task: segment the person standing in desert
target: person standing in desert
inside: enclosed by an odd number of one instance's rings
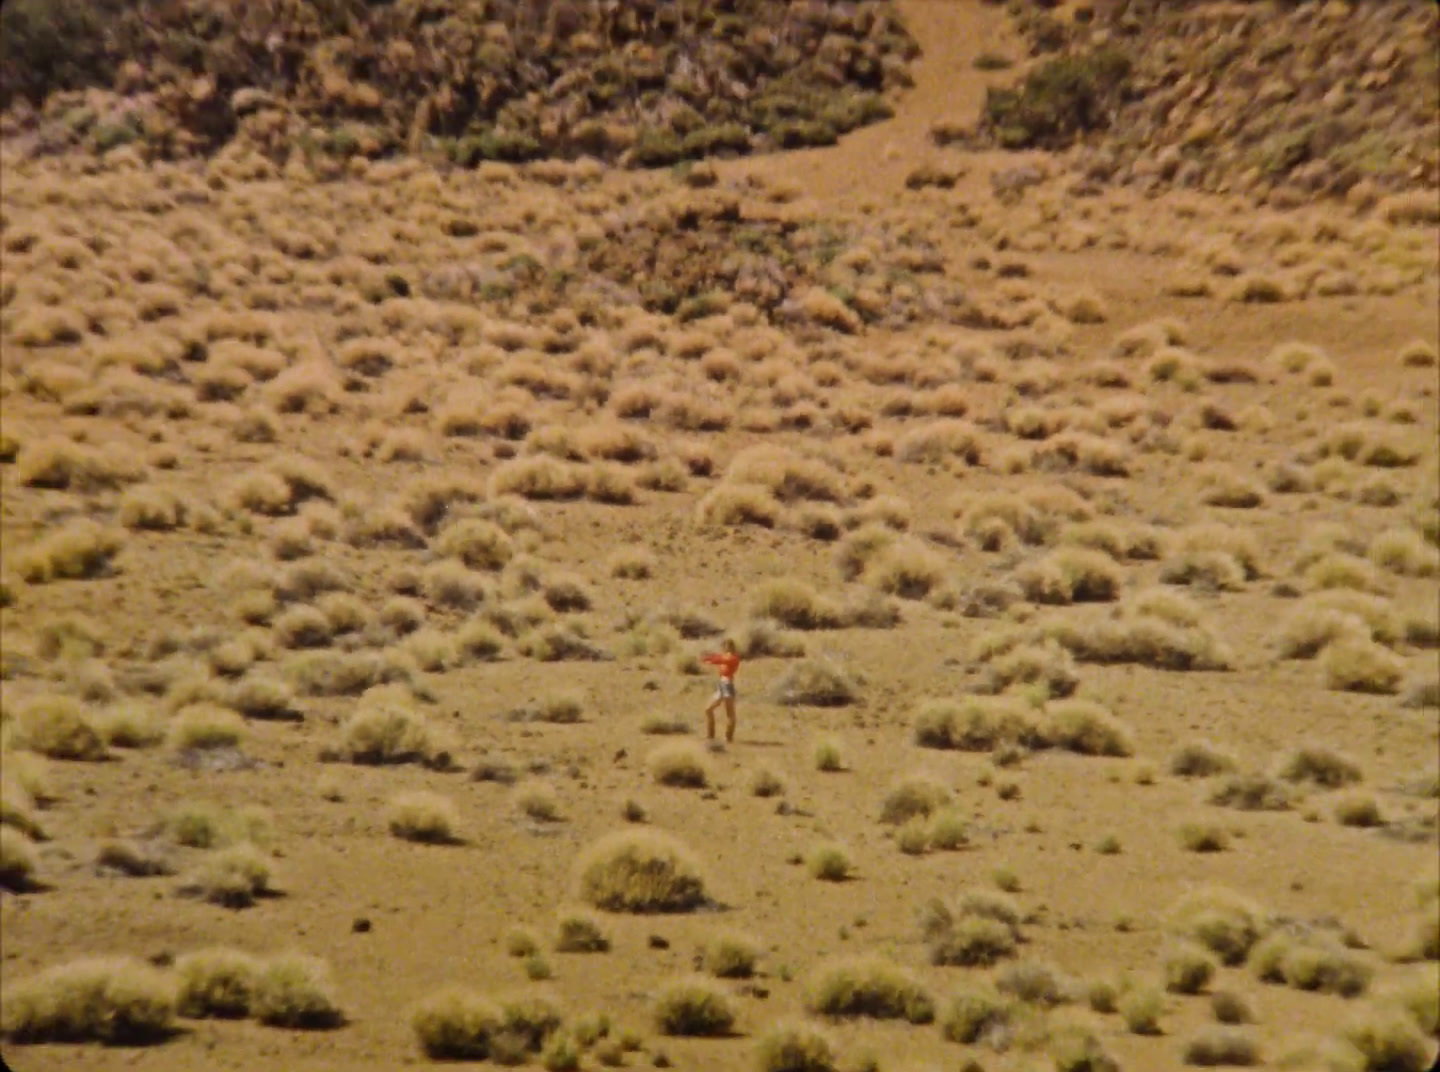
[[[736,725],[736,691],[734,679],[741,661],[733,640],[727,638],[721,645],[721,651],[703,655],[702,661],[719,669],[719,679],[714,697],[705,711],[708,739],[714,740],[716,732],[715,711],[723,704],[726,710],[727,722],[725,738],[727,742],[733,741]]]

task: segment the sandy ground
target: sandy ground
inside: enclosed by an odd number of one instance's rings
[[[682,916],[604,916],[613,947],[603,955],[544,953],[555,975],[545,986],[571,1012],[602,1011],[645,1036],[629,1067],[752,1068],[754,1040],[775,1021],[803,1010],[808,974],[831,955],[876,951],[916,970],[941,997],[981,972],[929,965],[917,920],[921,906],[1013,872],[1027,920],[1022,958],[1045,960],[1076,979],[1157,975],[1168,942],[1167,911],[1185,892],[1215,882],[1297,921],[1337,918],[1367,943],[1377,992],[1412,969],[1394,961],[1416,925],[1415,885],[1436,878],[1435,799],[1415,792],[1438,758],[1435,708],[1402,708],[1398,696],[1328,690],[1317,662],[1278,659],[1274,639],[1308,588],[1296,556],[1322,523],[1337,525],[1358,547],[1435,509],[1436,370],[1399,361],[1405,343],[1439,338],[1433,230],[1397,230],[1390,246],[1326,248],[1364,282],[1388,263],[1421,264],[1396,285],[1269,304],[1168,296],[1166,286],[1217,231],[1253,233],[1252,260],[1280,266],[1274,216],[1189,197],[1072,199],[1059,179],[1008,208],[990,198],[989,173],[1013,159],[935,151],[926,136],[933,120],[977,113],[987,78],[971,68],[976,54],[1008,44],[998,6],[911,0],[901,5],[925,51],[897,116],[825,149],[721,164],[721,186],[749,179],[799,189],[792,213],[916,223],[942,250],[947,280],[976,295],[1094,293],[1105,307],[1104,322],[1068,324],[1063,353],[1006,365],[1000,383],[970,382],[970,418],[985,430],[988,461],[1018,443],[1002,422],[1021,403],[1094,411],[1108,394],[1081,377],[1133,325],[1174,317],[1200,360],[1249,362],[1256,383],[1147,383],[1140,360],[1126,358],[1139,402],[1171,415],[1176,452],[1131,447],[1128,477],[1003,471],[1001,465],[917,464],[875,452],[866,438],[743,429],[691,434],[641,425],[660,442],[702,443],[717,471],[676,493],[644,492],[636,506],[538,502],[533,554],[545,571],[579,574],[595,593],[584,620],[600,645],[621,652],[625,616],[686,609],[738,628],[766,582],[797,576],[824,593],[841,589],[831,546],[788,527],[701,527],[695,508],[734,456],[756,443],[814,450],[908,506],[912,534],[954,531],[954,498],[1066,482],[1113,520],[1174,530],[1214,520],[1252,532],[1266,570],[1234,592],[1188,592],[1235,654],[1232,670],[1176,674],[1142,665],[1079,665],[1080,695],[1105,705],[1133,731],[1133,756],[1101,759],[1049,749],[1002,769],[986,754],[916,748],[911,732],[918,703],[967,691],[977,681],[975,646],[1007,625],[906,599],[898,628],[807,632],[805,649],[862,679],[860,705],[831,709],[777,703],[787,659],[755,658],[742,667],[739,740],[709,758],[711,787],[698,791],[655,785],[645,759],[664,740],[640,732],[647,716],[673,715],[698,733],[710,680],[678,671],[671,655],[625,655],[608,662],[537,662],[508,647],[502,659],[430,675],[429,717],[454,737],[461,767],[501,755],[552,788],[563,821],[535,823],[516,810],[516,788],[422,768],[319,763],[354,699],[305,698],[303,723],[248,722],[241,747],[259,766],[220,773],[182,770],[168,747],[119,751],[113,763],[50,763],[56,801],[40,813],[51,839],[39,847],[44,890],[0,899],[4,986],[74,956],[119,953],[148,957],[223,944],[263,954],[298,948],[328,961],[349,1023],[332,1032],[284,1031],[249,1022],[185,1021],[179,1037],[155,1048],[6,1047],[15,1069],[360,1069],[422,1063],[405,1010],[451,981],[499,994],[529,985],[504,939],[519,924],[549,940],[558,911],[575,903],[574,858],[589,843],[620,826],[626,799],[699,853],[715,908]],[[288,452],[320,461],[342,498],[388,503],[436,473],[486,478],[501,463],[486,440],[430,438],[426,461],[379,464],[349,450],[364,419],[424,429],[427,417],[397,416],[391,401],[427,386],[423,367],[387,373],[383,396],[357,396],[335,417],[285,419],[276,444],[236,442],[220,419],[180,421],[150,446],[145,435],[164,420],[64,415],[55,403],[17,389],[4,397],[5,430],[24,445],[58,431],[122,452],[174,451],[176,466],[151,480],[212,500],[240,475]],[[237,631],[226,567],[269,558],[274,521],[257,517],[250,532],[227,520],[216,534],[130,532],[118,574],[102,580],[23,586],[1,618],[7,650],[27,652],[44,624],[78,612],[102,623],[114,669],[136,668],[162,628]],[[236,912],[174,894],[175,878],[114,878],[93,864],[102,839],[142,833],[177,803],[201,800],[268,810],[277,896]],[[1270,769],[1297,744],[1323,744],[1354,758],[1388,825],[1353,829],[1334,819],[1335,793],[1317,790],[1286,812],[1246,812],[1207,805],[1207,784],[1168,773],[1176,748],[1202,738],[1233,752],[1245,769]],[[1331,492],[1267,493],[1256,509],[1211,507],[1197,497],[1205,467],[1218,462],[1257,480],[1347,422],[1367,420],[1419,445],[1416,464],[1383,471],[1344,466]],[[760,991],[738,992],[735,1035],[724,1039],[662,1039],[650,1024],[652,995],[722,929],[748,934],[762,949]],[[935,1029],[861,1019],[829,1025],[848,1066],[872,1052],[888,1072],[956,1067],[968,1055],[992,1070],[1049,1067],[1038,1052],[959,1048]],[[1269,1063],[1334,1029],[1365,1002],[1266,984],[1236,966],[1210,984],[1251,995],[1260,1012],[1253,1033]],[[904,856],[878,812],[889,787],[922,772],[948,785],[972,832],[966,850]],[[1179,1068],[1183,1042],[1212,1019],[1206,997],[1167,995],[1160,1036],[1132,1035],[1114,1014],[1090,1018],[1105,1046],[1126,1069]],[[21,487],[7,465],[2,506],[7,577],[18,552],[69,515],[113,516],[117,493],[86,496]],[[414,845],[387,834],[386,802],[412,788],[439,791],[459,808],[461,844]],[[318,554],[344,566],[367,607],[384,602],[399,572],[426,564],[425,550],[365,550],[322,539]],[[1007,577],[1040,547],[990,555],[965,542],[942,548],[947,576],[963,587]],[[1434,623],[1436,578],[1376,570],[1376,586],[1395,614]],[[1131,241],[1071,250],[1036,238],[1037,203],[1110,236],[1123,229]],[[1315,385],[1266,361],[1276,345],[1294,339],[1320,347],[1334,364],[1334,383]],[[827,839],[847,845],[856,873],[846,883],[819,883],[791,860]],[[852,343],[847,355],[927,353],[928,324],[873,330]],[[506,715],[524,702],[573,688],[585,697],[580,723],[517,722]],[[67,666],[34,658],[5,684],[7,704],[76,682]],[[1231,832],[1228,851],[1198,855],[1181,847],[1178,826],[1199,816]],[[905,175],[931,157],[965,168],[954,190],[906,191]],[[607,573],[609,555],[638,545],[655,555],[651,577],[628,581]],[[1051,399],[1017,399],[1014,379],[1036,364],[1052,369],[1061,384]],[[1224,433],[1194,423],[1207,402],[1238,415],[1262,406],[1270,417]],[[1434,647],[1397,644],[1406,682],[1435,676]],[[927,417],[884,416],[879,392],[858,392],[879,433],[901,434]],[[1123,563],[1126,594],[1158,582],[1165,560]],[[1332,213],[1348,235],[1365,226],[1338,208],[1294,213],[1301,234]],[[753,797],[749,780],[764,765],[784,776],[783,798]],[[1391,481],[1395,503],[1367,506],[1354,490],[1372,475]],[[6,233],[43,213],[6,189]],[[818,772],[812,752],[828,736],[844,751],[842,771]],[[10,339],[4,363],[12,378],[45,355]],[[998,280],[976,252],[1028,265],[1025,280]],[[1059,621],[1092,610],[1021,603],[1030,622]],[[562,425],[594,416],[543,401],[536,410]],[[954,225],[963,204],[985,212],[979,230]],[[1114,856],[1095,851],[1107,834],[1122,846]],[[1414,421],[1386,422],[1399,405]]]

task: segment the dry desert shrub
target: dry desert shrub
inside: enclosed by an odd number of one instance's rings
[[[1321,789],[1332,789],[1341,788],[1360,782],[1363,776],[1361,768],[1351,759],[1326,746],[1318,745],[1304,745],[1283,756],[1277,766],[1277,775],[1284,780],[1294,783],[1306,783]]]
[[[1355,827],[1368,828],[1384,825],[1385,820],[1373,795],[1361,792],[1351,792],[1343,795],[1336,800],[1334,807],[1335,818],[1341,825]]]
[[[489,521],[471,518],[459,520],[441,530],[436,541],[436,550],[457,560],[470,569],[495,571],[503,568],[514,556],[514,543],[509,534],[500,526]]]
[[[1224,965],[1233,966],[1242,963],[1268,926],[1268,921],[1262,909],[1252,901],[1223,887],[1206,885],[1199,887],[1183,896],[1168,912],[1169,928],[1179,936],[1193,940],[1217,955]]]
[[[601,953],[609,950],[610,942],[597,918],[584,910],[571,910],[562,914],[558,921],[555,948],[558,952],[575,953]]]
[[[368,765],[418,763],[429,766],[447,766],[449,755],[423,713],[411,708],[403,697],[388,691],[363,697],[359,706],[341,725],[338,742],[333,751],[334,758],[347,762]]]
[[[1050,963],[1040,960],[1026,959],[1007,964],[998,971],[995,977],[995,984],[1000,991],[1027,1005],[1053,1007],[1072,1001],[1071,991],[1075,985]]]
[[[734,633],[738,652],[745,658],[765,657],[796,658],[804,656],[806,652],[805,642],[800,638],[786,632],[774,621],[762,617],[752,619],[741,625]]]
[[[106,450],[81,444],[73,440],[53,437],[27,444],[20,450],[16,464],[15,479],[25,487],[74,491],[85,494],[114,488],[141,479],[142,473],[127,452],[114,448]]]
[[[927,818],[950,802],[951,795],[950,790],[936,778],[926,775],[915,775],[901,781],[888,791],[882,805],[880,819],[882,823],[898,825],[917,817]]]
[[[824,961],[817,969],[807,989],[806,1006],[811,1013],[838,1018],[896,1019],[919,1025],[933,1022],[935,1015],[934,1001],[929,991],[919,979],[901,966],[877,956],[858,956]]]
[[[516,649],[521,655],[543,662],[574,661],[606,661],[614,656],[588,638],[583,623],[571,620],[537,625],[521,635],[518,639]]]
[[[1061,548],[1040,558],[1026,562],[1016,571],[1015,578],[1027,598],[1034,602],[1048,604],[1068,604],[1078,602],[1103,602],[1117,599],[1122,584],[1123,572],[1109,555],[1087,548],[1070,546]]]
[[[1283,782],[1259,772],[1239,772],[1230,774],[1213,790],[1209,798],[1211,804],[1246,811],[1284,811],[1291,807],[1293,796],[1291,791]]]
[[[179,1015],[189,1018],[244,1018],[249,1016],[263,962],[255,956],[230,948],[213,947],[182,955],[175,962],[176,988],[176,1009]]]
[[[1057,700],[1047,706],[1044,736],[1052,746],[1065,749],[1082,755],[1124,757],[1134,754],[1133,736],[1128,726],[1101,705],[1092,701],[1077,699]]]
[[[893,529],[881,524],[872,523],[862,525],[846,535],[835,548],[834,559],[842,578],[849,581],[859,578],[874,560],[895,543],[898,538]]]
[[[1210,626],[1201,619],[1188,623],[1162,617],[1137,600],[1131,599],[1109,614],[1056,622],[1045,627],[1044,633],[1069,651],[1079,661],[1105,664],[1134,663],[1172,671],[1226,670],[1233,666],[1234,658],[1228,646],[1215,635]]]
[[[173,983],[164,973],[135,958],[97,958],[78,960],[53,967],[7,988],[0,1017],[0,1031],[15,1044],[53,1042],[96,1042],[125,1045],[154,1044],[171,1035],[175,1013],[175,993]]]
[[[1100,551],[1117,560],[1153,561],[1162,557],[1162,536],[1153,526],[1141,525],[1121,526],[1109,521],[1084,521],[1065,525],[1058,534],[1058,543]]]
[[[1006,893],[973,888],[961,895],[953,905],[937,900],[929,901],[921,913],[921,929],[931,962],[935,964],[984,967],[1014,956],[1021,940],[1019,907]]]
[[[45,840],[47,835],[37,813],[37,802],[33,794],[21,780],[13,775],[10,768],[17,755],[7,750],[3,755],[5,766],[4,778],[0,778],[0,826],[11,827],[36,840]]]
[[[1018,689],[1020,694],[1032,700],[1068,697],[1078,686],[1079,680],[1074,658],[1068,650],[1051,640],[1038,644],[1018,642],[1013,646],[1007,645],[983,648],[977,655],[984,669],[975,687],[978,693],[995,695]]]
[[[1191,995],[1201,993],[1212,979],[1217,968],[1217,963],[1208,950],[1192,942],[1182,941],[1171,945],[1164,953],[1162,964],[1166,990],[1172,993]]]
[[[265,855],[251,843],[239,843],[212,851],[199,861],[178,887],[178,893],[228,908],[237,909],[252,906],[258,897],[271,892],[271,870]]]
[[[1229,772],[1235,769],[1237,762],[1234,756],[1208,741],[1194,741],[1181,746],[1172,757],[1170,764],[1170,773],[1183,777],[1206,777]]]
[[[516,805],[522,814],[531,819],[540,822],[554,822],[561,819],[560,804],[552,787],[541,781],[528,781],[518,786],[515,792]]]
[[[1260,941],[1249,954],[1248,966],[1264,982],[1287,985],[1299,990],[1336,994],[1350,999],[1366,992],[1373,976],[1373,967],[1360,953],[1346,948],[1333,937],[1301,927],[1277,929]]]
[[[1187,1065],[1206,1067],[1226,1066],[1231,1067],[1247,1067],[1261,1063],[1259,1046],[1253,1035],[1241,1028],[1226,1026],[1208,1026],[1201,1029],[1186,1040],[1183,1050],[1183,1059]]]
[[[111,705],[97,712],[91,723],[107,745],[118,748],[145,748],[159,743],[165,737],[165,727],[159,712],[151,706],[133,700]]]
[[[734,458],[725,473],[725,481],[735,485],[752,485],[765,488],[773,497],[783,503],[803,501],[839,502],[844,499],[843,474],[824,461],[775,447],[760,446],[745,449]]]
[[[806,868],[811,877],[821,881],[834,882],[844,882],[853,876],[853,863],[846,848],[837,842],[825,842],[813,847],[806,855]]]
[[[527,500],[560,501],[578,498],[585,493],[587,485],[587,473],[582,467],[546,456],[531,456],[504,461],[492,471],[488,485],[491,496],[516,495]]]
[[[966,697],[959,700],[935,699],[923,702],[916,714],[914,722],[914,740],[922,747],[968,751],[993,751],[1006,745],[1028,748],[1043,748],[1049,744],[1043,724],[1030,707],[1022,701],[1008,697]]]
[[[647,763],[656,781],[663,785],[686,788],[703,788],[709,783],[709,773],[704,751],[699,744],[692,742],[674,742],[655,749],[648,758]]]
[[[655,998],[652,1011],[657,1030],[663,1035],[676,1036],[715,1037],[729,1035],[737,1016],[734,1003],[725,989],[701,975],[673,980],[663,985]]]
[[[1406,664],[1403,658],[1382,645],[1360,636],[1345,635],[1327,646],[1321,656],[1321,665],[1327,689],[1342,691],[1381,695],[1393,695],[1398,693],[1406,672]]]
[[[818,739],[815,743],[812,750],[813,762],[816,770],[825,773],[833,773],[840,772],[846,769],[845,752],[839,740],[830,736],[825,736]]]
[[[755,974],[755,967],[761,951],[756,943],[745,935],[730,932],[717,935],[709,940],[703,949],[703,960],[706,971],[718,978],[749,978]]]
[[[87,518],[71,519],[20,551],[14,564],[21,578],[31,584],[45,584],[62,580],[82,580],[106,576],[111,572],[114,559],[126,543],[122,534]]]
[[[911,463],[938,464],[955,458],[971,466],[981,464],[982,450],[979,428],[963,418],[943,418],[904,432],[896,441],[894,450],[897,460]]]
[[[612,577],[630,580],[648,580],[653,574],[657,564],[657,558],[649,549],[630,547],[617,549],[608,559],[608,571]]]
[[[1379,1005],[1373,1005],[1352,1013],[1341,1028],[1341,1035],[1346,1045],[1344,1056],[1350,1058],[1345,1067],[1359,1069],[1363,1072],[1424,1072],[1432,1067],[1431,1044],[1402,1009]]]
[[[696,517],[700,524],[709,527],[751,524],[766,528],[774,528],[780,523],[784,510],[767,487],[756,484],[721,483],[705,494],[696,506]]]
[[[786,670],[773,684],[773,693],[777,702],[784,706],[802,706],[829,707],[846,706],[860,702],[859,684],[844,670],[831,660],[822,658],[804,658]]]
[[[459,813],[453,802],[448,798],[429,791],[414,791],[397,795],[390,800],[386,809],[387,826],[393,835],[404,840],[432,844],[452,844],[458,842]]]
[[[1220,823],[1199,819],[1182,822],[1178,829],[1179,842],[1186,851],[1198,853],[1224,852],[1230,846],[1230,835]]]
[[[341,1026],[344,1022],[344,1016],[335,996],[335,988],[328,965],[318,958],[296,953],[288,953],[269,958],[264,962],[257,978],[251,1004],[251,1014],[262,1024],[295,1029],[326,1029]]]
[[[1414,339],[1402,346],[1397,355],[1398,360],[1403,367],[1410,368],[1434,368],[1440,359],[1435,345],[1421,339]]]
[[[151,840],[110,839],[102,843],[97,851],[95,863],[98,869],[131,877],[146,877],[174,874],[174,868],[167,850],[163,845]]]
[[[1201,475],[1202,488],[1200,494],[1201,501],[1208,505],[1236,509],[1251,509],[1262,505],[1265,500],[1264,488],[1252,478],[1227,465],[1210,466]]]
[[[1128,1031],[1134,1034],[1146,1036],[1161,1034],[1160,1018],[1165,1010],[1165,1001],[1163,993],[1158,987],[1145,982],[1133,982],[1120,996],[1117,1003],[1117,1009]]]
[[[1012,1002],[988,985],[974,985],[955,991],[945,1003],[939,1017],[942,1036],[950,1041],[966,1045],[1003,1043],[1009,1033],[1012,1014]]]
[[[1440,551],[1428,543],[1418,531],[1408,528],[1388,529],[1378,535],[1370,542],[1366,555],[1376,566],[1401,576],[1422,578],[1435,576],[1440,570]]]
[[[38,859],[35,844],[29,835],[13,824],[0,825],[0,888],[14,892],[22,892],[35,888]]]
[[[882,592],[905,599],[916,600],[925,598],[939,585],[946,571],[947,564],[943,558],[925,544],[915,539],[903,538],[886,547],[869,561],[864,574],[866,582]]]
[[[704,882],[693,854],[673,837],[654,830],[625,830],[608,835],[586,849],[578,862],[579,887],[582,899],[604,910],[635,913],[663,913],[692,911],[706,901]]]
[[[776,1023],[761,1036],[757,1045],[755,1065],[759,1072],[839,1072],[840,1068],[835,1045],[828,1035],[803,1021]]]
[[[80,761],[100,761],[108,756],[102,737],[93,724],[92,716],[77,700],[61,695],[38,695],[18,707],[12,726],[12,739],[15,744],[39,755],[54,759]]]
[[[141,486],[128,489],[121,497],[117,517],[120,524],[129,529],[161,532],[174,530],[184,524],[186,517],[186,506],[176,493],[167,489]]]

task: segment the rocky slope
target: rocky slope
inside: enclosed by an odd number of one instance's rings
[[[1253,2],[1114,0],[1108,3],[1015,3],[1009,6],[1036,57],[1018,91],[993,91],[979,135],[992,144],[1048,147],[1080,141],[1082,163],[1096,179],[1258,194],[1282,206],[1312,196],[1434,186],[1440,179],[1440,131],[1435,120],[1440,101],[1440,18],[1434,5],[1420,0]]]

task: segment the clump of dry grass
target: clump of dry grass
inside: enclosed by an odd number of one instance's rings
[[[723,527],[750,524],[765,528],[774,528],[780,523],[784,509],[767,487],[754,484],[738,484],[726,482],[717,485],[702,497],[696,507],[696,518],[701,525]]]
[[[972,1045],[987,1041],[997,1041],[1007,1036],[1013,1013],[1012,1002],[987,985],[983,986],[970,986],[954,992],[944,1006],[939,1018],[942,1034],[947,1040],[965,1045]]]
[[[1425,1072],[1432,1067],[1430,1043],[1403,1010],[1378,1004],[1353,1012],[1341,1028],[1341,1036],[1355,1058],[1349,1064],[1366,1072]]]
[[[853,864],[845,847],[837,842],[826,842],[812,847],[806,858],[806,867],[811,876],[816,879],[829,882],[843,882],[850,878],[853,872]]]
[[[1046,626],[1043,633],[1071,652],[1078,661],[1107,664],[1134,663],[1172,671],[1226,670],[1233,666],[1234,657],[1228,646],[1216,635],[1194,606],[1173,593],[1162,607],[1142,593],[1122,603],[1120,607],[1108,615],[1062,620]],[[1184,616],[1174,612],[1182,606],[1185,610]]]
[[[901,781],[888,791],[882,804],[880,818],[883,823],[899,825],[917,817],[927,818],[950,802],[951,792],[941,781],[928,775],[915,775]]]
[[[1127,1029],[1133,1034],[1149,1036],[1161,1034],[1160,1018],[1165,1010],[1164,996],[1159,988],[1147,983],[1137,982],[1126,988],[1117,1001],[1117,1009]]]
[[[562,914],[557,924],[555,947],[557,951],[568,953],[601,953],[609,950],[610,942],[599,920],[589,913],[582,910],[571,910]]]
[[[139,479],[142,474],[129,455],[122,450],[104,450],[82,444],[70,439],[48,438],[26,444],[20,451],[16,465],[15,478],[22,486],[87,493],[115,488]]]
[[[31,584],[46,584],[62,580],[86,580],[104,576],[111,572],[114,558],[124,548],[124,538],[120,533],[87,518],[77,518],[66,522],[21,551],[16,556],[15,567],[21,578]]]
[[[889,961],[873,955],[829,960],[818,967],[807,989],[806,1006],[812,1013],[839,1018],[899,1019],[914,1024],[927,1024],[935,1019],[935,1003],[929,991],[912,973]]]
[[[663,785],[685,788],[703,788],[709,783],[709,770],[704,751],[698,743],[685,741],[666,744],[654,750],[646,761],[656,781]]]
[[[500,1032],[501,1012],[497,1003],[466,988],[450,987],[428,996],[416,1005],[411,1015],[411,1024],[424,1054],[433,1060],[484,1060],[492,1056],[492,1040]]]
[[[770,581],[761,586],[751,599],[750,613],[762,619],[770,619],[788,627],[804,630],[831,629],[843,628],[847,623],[843,608],[815,592],[811,586],[800,580],[792,578],[784,578]]]
[[[1027,699],[1042,700],[1067,697],[1078,687],[1079,681],[1074,659],[1070,652],[1050,639],[1038,644],[1020,642],[1022,634],[1013,634],[1013,642],[1002,635],[988,639],[979,649],[976,657],[984,666],[975,690],[985,695],[1017,691]]]
[[[775,1024],[761,1036],[756,1049],[756,1068],[761,1072],[840,1072],[836,1048],[828,1035],[811,1025],[797,1021]]]
[[[263,962],[259,958],[235,949],[215,947],[181,955],[174,964],[177,986],[176,1008],[180,1015],[189,1018],[244,1018],[249,1016]]]
[[[805,658],[786,670],[775,683],[773,687],[777,702],[786,706],[809,706],[828,707],[845,706],[859,702],[859,685],[848,673],[828,659]]]
[[[1326,646],[1321,658],[1321,665],[1327,689],[1381,695],[1393,695],[1398,693],[1406,672],[1406,663],[1404,659],[1384,646],[1361,636],[1345,635]]]
[[[15,892],[23,892],[35,887],[38,868],[38,857],[32,837],[15,826],[8,823],[0,827],[0,888]]]
[[[967,697],[961,700],[930,700],[923,703],[915,716],[914,741],[923,747],[969,751],[992,751],[1004,745],[1016,745],[1028,748],[1041,748],[1050,744],[1044,728],[1029,706],[1019,700],[1007,697]]]
[[[243,738],[245,730],[243,720],[235,711],[217,704],[203,701],[185,705],[171,719],[166,736],[167,743],[173,750],[182,751],[224,749],[237,747]]]
[[[1041,558],[1026,562],[1016,573],[1016,579],[1027,598],[1034,602],[1049,604],[1068,604],[1076,602],[1105,602],[1118,598],[1123,578],[1122,571],[1112,558],[1102,552],[1078,546],[1062,547]]]
[[[1021,940],[1020,924],[1021,916],[1018,905],[1005,893],[973,888],[962,894],[953,905],[936,899],[926,904],[921,916],[921,929],[931,962],[938,965],[987,966],[1014,955]]]
[[[1183,896],[1169,911],[1169,924],[1174,933],[1193,940],[1216,954],[1225,965],[1232,966],[1243,962],[1266,928],[1267,920],[1261,908],[1253,902],[1225,888],[1207,885],[1198,888]]]
[[[386,815],[387,826],[393,835],[404,840],[434,844],[452,844],[459,840],[456,832],[459,825],[459,813],[453,802],[444,796],[429,791],[413,791],[394,796],[387,806]]]
[[[272,891],[269,862],[260,850],[247,842],[212,851],[185,877],[179,890],[182,895],[196,897],[207,902],[234,909],[249,907],[259,897]]]
[[[1201,993],[1213,978],[1217,967],[1216,961],[1205,948],[1188,941],[1171,944],[1164,954],[1162,967],[1165,979],[1166,990],[1172,993],[1191,995]]]
[[[165,1040],[173,1031],[176,992],[169,976],[134,958],[94,958],[57,965],[7,988],[0,1018],[0,1031],[15,1044],[94,1041],[120,1045],[152,1044]]]
[[[450,756],[440,737],[422,713],[410,707],[401,696],[388,690],[364,699],[340,727],[339,741],[328,754],[334,758],[353,763],[371,765],[418,763],[435,767],[448,766]]]
[[[654,830],[625,830],[608,835],[585,850],[577,864],[581,896],[584,900],[604,910],[635,913],[684,912],[698,908],[706,899],[704,882],[694,857],[685,846],[672,837]]]
[[[1304,745],[1281,757],[1277,770],[1278,776],[1291,783],[1308,783],[1323,789],[1341,788],[1361,781],[1363,776],[1361,769],[1353,760],[1324,745]]]
[[[320,959],[297,953],[286,953],[265,960],[257,978],[251,1003],[251,1013],[260,1022],[271,1026],[305,1029],[326,1029],[342,1026],[345,1017],[336,997],[335,988],[328,965]]]
[[[1250,953],[1248,965],[1262,981],[1287,985],[1299,990],[1336,994],[1343,997],[1356,997],[1368,990],[1373,974],[1373,967],[1360,953],[1346,948],[1331,936],[1304,928],[1276,929],[1259,942]]]
[[[1293,794],[1283,782],[1259,772],[1237,772],[1229,775],[1214,789],[1209,798],[1211,804],[1224,807],[1230,807],[1245,811],[1284,811],[1291,807]]]
[[[1184,821],[1178,828],[1179,839],[1183,848],[1189,851],[1199,853],[1208,853],[1225,851],[1229,847],[1230,837],[1225,828],[1216,822],[1199,819]]]
[[[1209,777],[1216,774],[1227,773],[1235,769],[1237,762],[1233,755],[1206,741],[1195,741],[1182,746],[1171,759],[1170,768],[1171,773],[1183,777]]]
[[[1201,1029],[1187,1040],[1183,1049],[1183,1059],[1187,1065],[1206,1067],[1227,1066],[1251,1066],[1261,1063],[1259,1046],[1253,1035],[1240,1028],[1212,1025]]]
[[[1026,959],[1007,964],[996,973],[995,982],[999,990],[1028,1005],[1044,1007],[1053,1007],[1070,1002],[1073,983],[1051,964],[1042,960]]]
[[[663,986],[655,998],[652,1011],[657,1029],[661,1034],[672,1036],[717,1037],[728,1035],[736,1019],[736,1009],[727,991],[712,981],[700,976],[671,980]]]
[[[704,947],[703,958],[706,971],[719,978],[748,978],[754,975],[756,964],[760,954],[759,947],[747,936],[731,932],[712,937]]]
[[[108,753],[88,711],[75,699],[58,694],[36,696],[20,706],[13,723],[14,742],[21,747],[53,759],[79,761],[98,761],[107,758]]]
[[[1051,745],[1084,755],[1123,757],[1132,755],[1134,750],[1132,733],[1128,727],[1103,706],[1091,701],[1075,699],[1052,702],[1046,709],[1048,725],[1045,735]]]

